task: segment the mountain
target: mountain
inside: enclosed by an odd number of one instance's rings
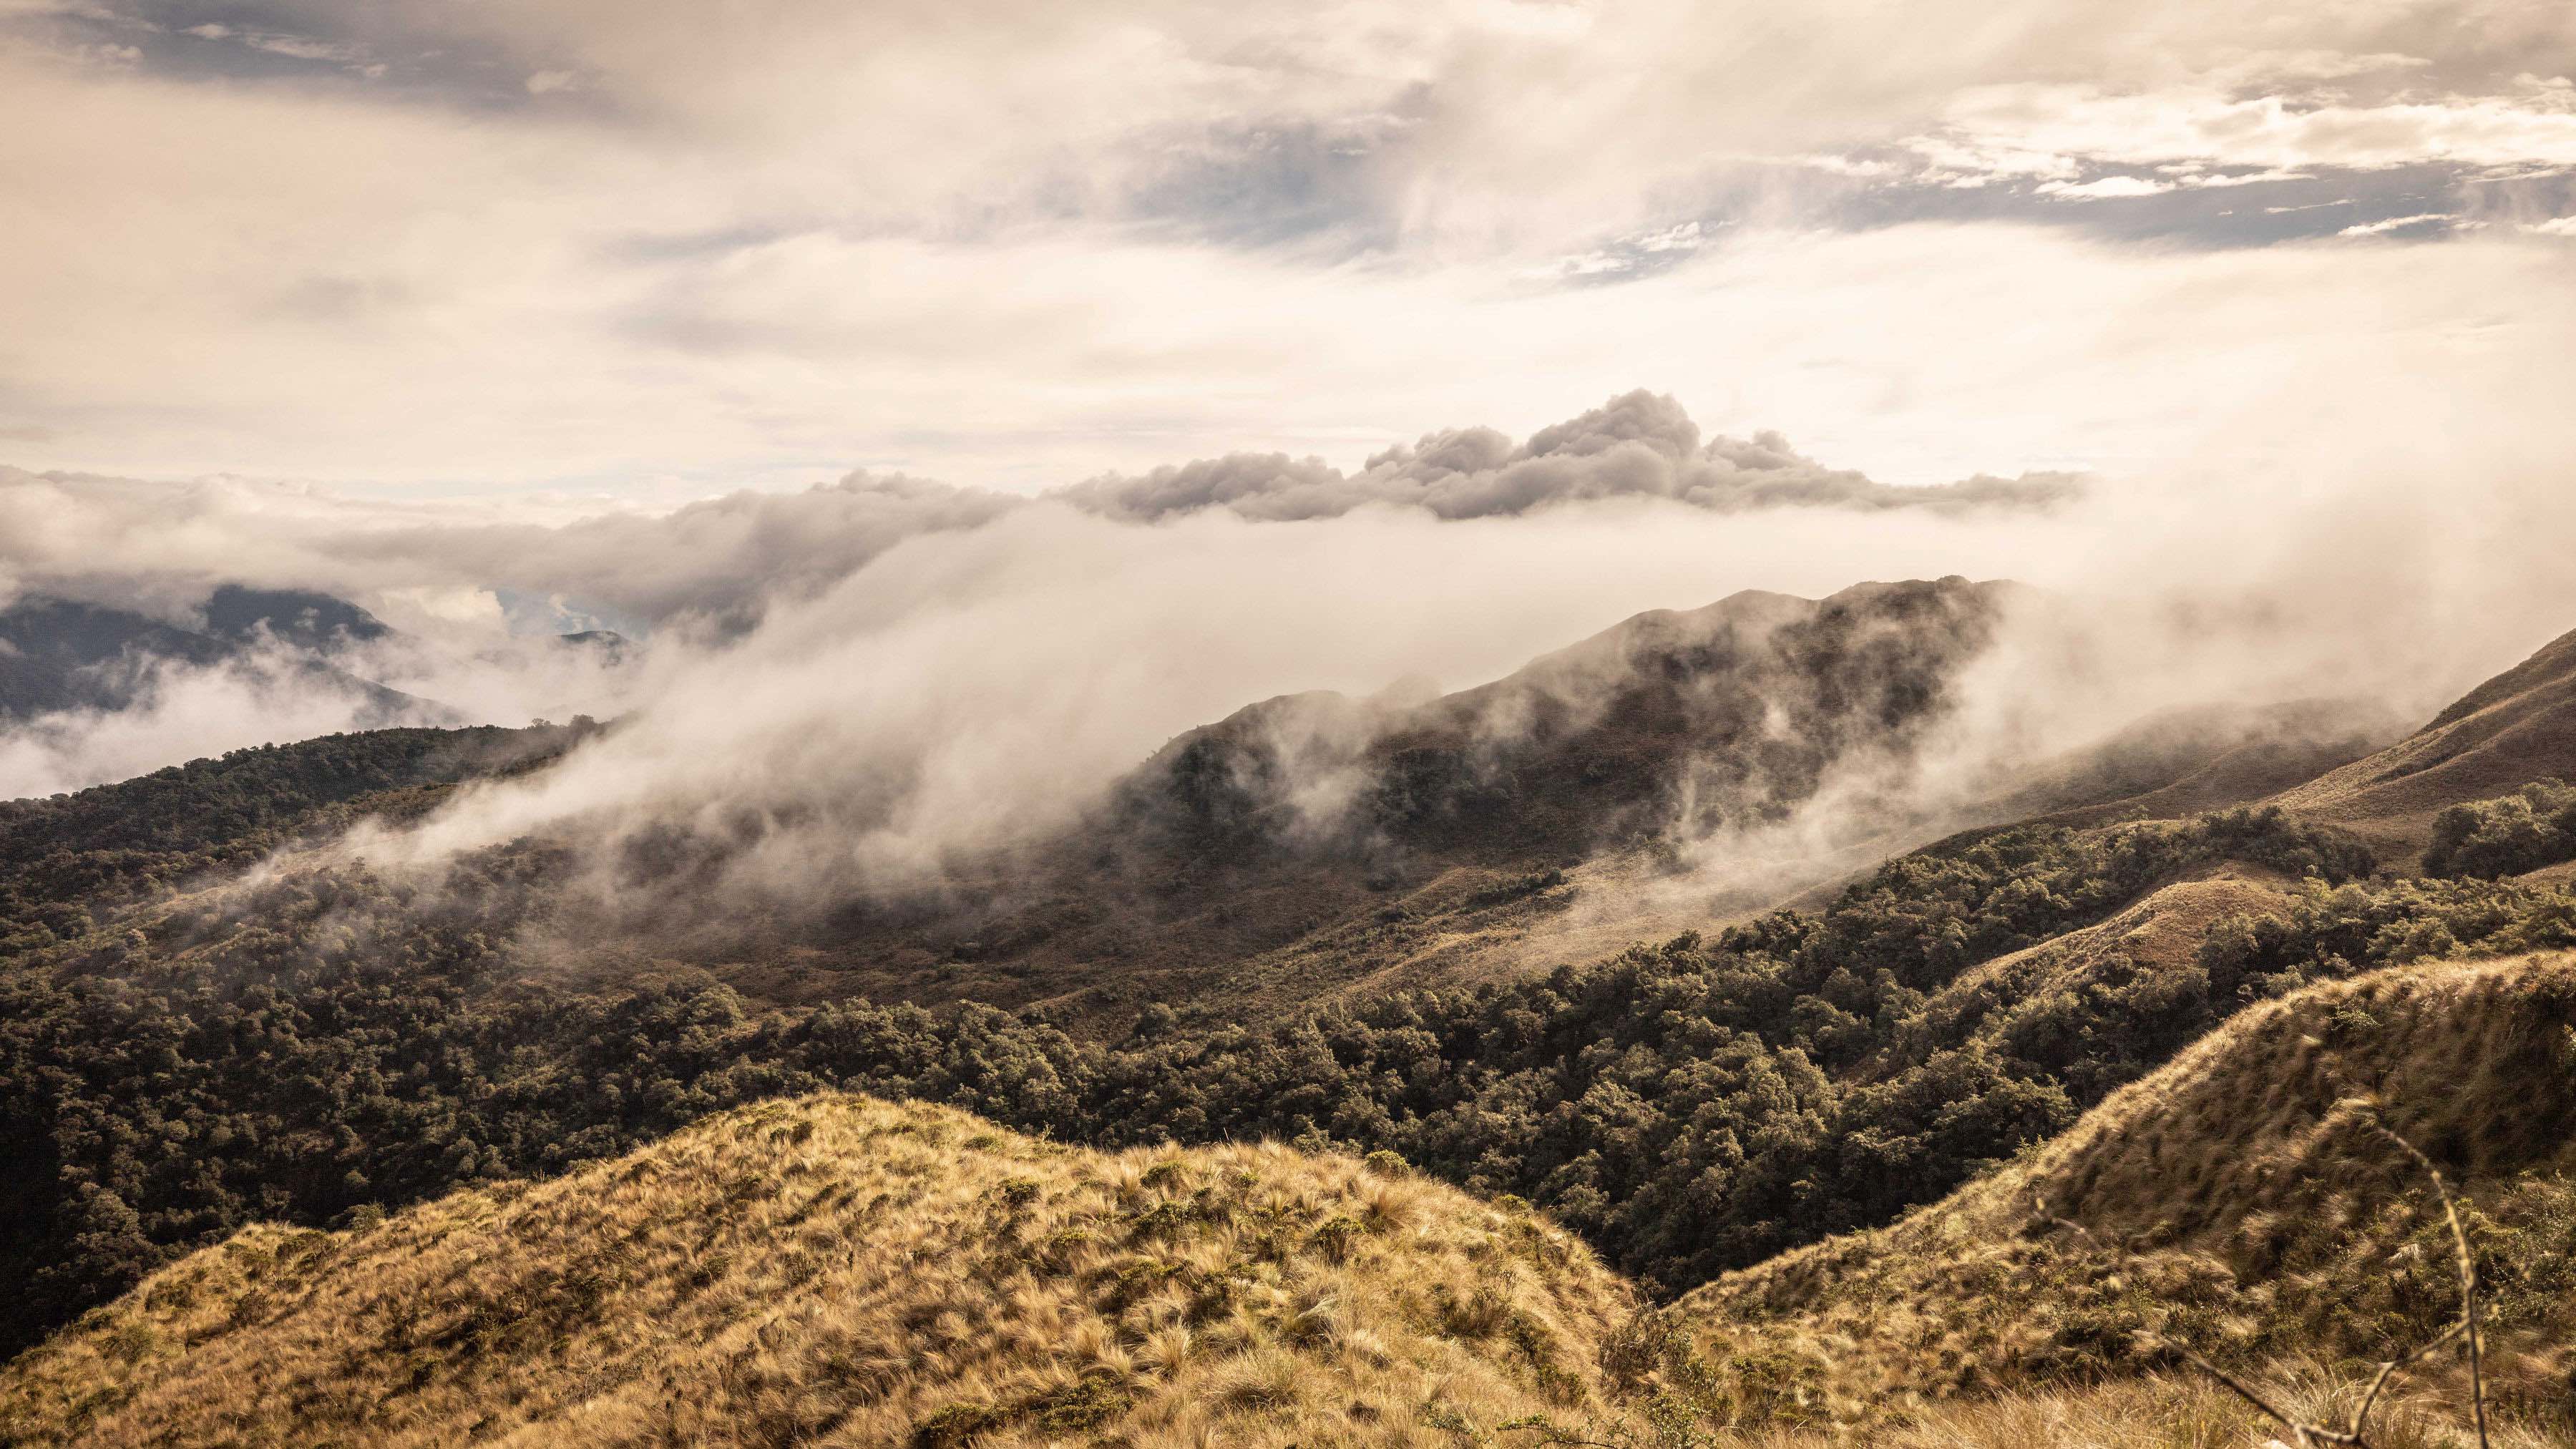
[[[133,701],[136,671],[154,660],[201,666],[216,664],[234,653],[224,642],[125,611],[59,599],[26,598],[0,611],[0,718],[23,718],[56,711],[118,709]]]
[[[1964,825],[2101,805],[2178,785],[2175,801],[2206,809],[2260,795],[2384,740],[2343,705],[2202,715],[2135,730],[2038,772],[2011,797],[1954,817],[1928,813],[1904,794],[1910,765],[1954,707],[1958,678],[2030,595],[2015,585],[1951,579],[1861,585],[1817,601],[1749,591],[1697,610],[1647,612],[1481,687],[1414,703],[1308,693],[1265,701],[1174,739],[1113,788],[1108,803],[1059,838],[956,864],[944,899],[852,903],[823,929],[783,939],[771,953],[779,968],[724,966],[729,981],[769,998],[973,999],[1042,1010],[1085,1031],[1123,1026],[1147,1001],[1181,1002],[1215,1017],[1271,1013],[1335,993],[1493,979],[1715,922]],[[713,964],[744,960],[738,941],[689,947],[686,922],[656,922],[661,949]],[[1824,788],[1842,788],[1828,828],[1770,836]],[[1726,858],[1748,883],[1697,875],[1693,851]]]
[[[1606,847],[1776,822],[1813,795],[1829,771],[1864,754],[1907,752],[1948,703],[1957,669],[1991,643],[2014,587],[1952,580],[1862,585],[1818,601],[1746,592],[1693,612],[1652,611],[1530,664],[1500,681],[1410,707],[1374,707],[1331,695],[1298,695],[1254,707],[1171,743],[1122,788],[1119,807],[1135,825],[1220,856],[1258,856],[1305,829],[1398,873],[1415,859],[1523,862],[1583,857]],[[1338,814],[1320,816],[1304,797],[1344,781],[1357,793]]]
[[[256,1227],[167,1268],[126,1299],[0,1373],[0,1437],[18,1445],[543,1442],[651,1445],[1286,1442],[1291,1439],[1406,1440],[1444,1415],[1487,1423],[1596,1402],[1598,1346],[1628,1306],[1628,1290],[1562,1231],[1526,1209],[1482,1203],[1389,1165],[1302,1154],[1274,1145],[1098,1154],[1008,1133],[951,1110],[831,1095],[748,1108],[540,1187],[483,1187],[335,1234]]]
[[[971,999],[1044,1010],[1085,1032],[1122,1030],[1149,1001],[1183,1002],[1212,1013],[1274,1013],[1361,980],[1451,980],[1520,967],[1596,900],[1674,867],[1673,842],[1725,829],[1757,830],[1786,818],[1839,771],[1880,769],[1907,760],[1950,708],[1957,671],[1993,641],[2016,586],[1951,579],[1857,586],[1820,601],[1748,592],[1695,611],[1643,614],[1478,688],[1422,701],[1360,700],[1318,691],[1260,702],[1172,740],[1110,789],[1104,802],[1062,833],[947,862],[937,890],[847,902],[817,922],[779,921],[759,940],[697,911],[685,876],[650,892],[667,913],[586,923],[576,933],[600,941],[649,937],[657,954],[703,964],[763,999]],[[1708,919],[1704,893],[1678,907],[1691,924]]]
[[[2505,794],[2539,778],[2576,779],[2576,632],[2555,640],[2522,663],[2479,686],[2414,733],[2383,750],[2276,795],[2275,802],[2297,815],[2351,831],[2392,857],[2420,852],[2431,841],[2435,820],[2447,808]]]
[[[393,636],[393,631],[363,608],[330,595],[303,590],[257,590],[229,583],[216,588],[205,603],[206,633],[221,639],[248,641],[263,635],[305,650],[320,652],[347,643],[370,643]]]
[[[164,670],[240,666],[267,688],[319,691],[350,700],[365,727],[452,722],[452,713],[432,703],[346,673],[325,656],[347,644],[388,638],[391,631],[362,609],[322,594],[254,590],[228,585],[217,589],[207,600],[203,631],[181,628],[129,610],[42,596],[24,597],[0,612],[0,723],[68,711],[120,711],[147,701]]]

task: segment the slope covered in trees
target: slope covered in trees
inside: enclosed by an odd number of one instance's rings
[[[365,815],[398,819],[424,810],[459,780],[539,765],[581,738],[578,728],[500,728],[379,730],[241,750],[68,795],[0,802],[0,957],[80,937],[116,910],[151,900],[177,883],[244,866],[299,838],[330,836]]]
[[[1695,841],[1752,839],[1766,860],[1759,885],[1727,886],[1729,913],[1838,878],[1954,829],[2171,793],[2172,815],[2239,804],[2350,758],[2385,736],[2348,706],[2319,703],[2158,718],[2000,782],[1997,796],[1954,811],[1884,783],[1911,778],[1962,703],[1963,682],[2019,609],[2042,607],[2016,585],[1951,578],[1859,585],[1819,600],[1748,591],[1696,610],[1644,613],[1485,685],[1416,703],[1309,693],[1269,700],[1176,738],[1117,783],[1102,806],[1063,834],[952,862],[932,895],[848,901],[747,951],[736,933],[703,931],[685,893],[630,892],[630,899],[683,901],[640,931],[613,919],[583,928],[596,939],[650,936],[652,951],[707,964],[750,995],[771,999],[974,1000],[1042,1013],[1093,1036],[1119,1029],[1149,1002],[1195,1004],[1213,1021],[1274,1017],[1341,992],[1449,985],[1577,961],[1708,924],[1716,885],[1692,886],[1680,870]],[[1833,808],[1806,814],[1822,790]]]

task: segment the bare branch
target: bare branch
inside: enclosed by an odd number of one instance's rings
[[[2384,1363],[2372,1383],[2354,1417],[2354,1429],[2357,1434],[2366,1430],[2367,1418],[2378,1397],[2395,1373],[2430,1355],[2462,1332],[2465,1324],[2454,1323],[2434,1338],[2407,1354]]]
[[[2196,1353],[2176,1346],[2172,1346],[2179,1357],[2291,1431],[2300,1445],[2319,1444],[2347,1445],[2368,1449],[2357,1433],[2347,1433],[2298,1420],[2267,1402],[2246,1385]]]

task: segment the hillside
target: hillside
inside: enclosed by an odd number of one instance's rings
[[[2032,768],[2009,793],[1940,815],[1895,791],[1838,788],[1874,778],[1902,778],[1954,707],[1961,673],[2033,597],[2016,585],[1950,579],[1860,585],[1817,601],[1749,591],[1694,611],[1644,613],[1483,686],[1409,705],[1308,693],[1265,701],[1172,741],[1117,785],[1108,804],[1062,838],[959,864],[940,899],[851,904],[822,925],[748,943],[734,935],[694,941],[683,912],[656,922],[656,952],[697,962],[763,999],[977,1000],[1038,1012],[1087,1034],[1120,1030],[1149,1002],[1173,1002],[1213,1020],[1276,1015],[1334,995],[1497,981],[1745,915],[1813,882],[1841,878],[1958,828],[2060,814],[2074,824],[2139,813],[2181,816],[2243,802],[2355,757],[2395,732],[2343,702],[2173,712]],[[1762,834],[1832,787],[1837,808],[1776,839]]]
[[[385,638],[387,627],[360,608],[318,593],[257,591],[224,585],[208,598],[203,629],[183,628],[133,611],[58,598],[27,597],[0,608],[0,724],[69,711],[114,711],[134,707],[150,698],[158,670],[237,664],[252,668],[270,683],[347,698],[371,726],[452,723],[452,710],[347,673],[325,656],[346,644]]]
[[[1748,592],[1695,611],[1645,613],[1484,686],[1412,704],[1311,693],[1265,701],[1174,739],[1114,787],[1104,805],[1063,837],[962,866],[943,901],[855,904],[800,940],[793,971],[744,980],[765,993],[980,1000],[1121,1022],[1149,1000],[1194,1000],[1219,1010],[1295,1005],[1370,971],[1447,955],[1500,929],[1546,941],[1576,893],[1519,883],[1597,861],[1615,875],[1636,855],[1715,828],[1775,821],[1812,796],[1830,770],[1909,753],[1945,712],[1958,668],[1992,642],[2013,587],[1953,580],[1859,586],[1819,601]]]
[[[2576,960],[2526,957],[2412,966],[2320,986],[2250,1011],[2032,1153],[1883,1231],[1819,1243],[1652,1309],[1564,1232],[1515,1203],[1468,1199],[1391,1163],[1258,1145],[1100,1153],[1017,1136],[955,1111],[834,1095],[748,1107],[543,1185],[493,1184],[327,1234],[259,1225],[175,1263],[0,1373],[0,1434],[17,1443],[735,1443],[1663,1443],[1732,1428],[1764,1443],[2225,1445],[2255,1441],[2256,1415],[2176,1368],[2150,1335],[2190,1343],[2305,1411],[2350,1398],[2374,1358],[2430,1337],[2457,1307],[2440,1215],[2417,1170],[2368,1135],[2351,1093],[2375,1092],[2384,1118],[2434,1153],[2467,1200],[2479,1249],[2498,1444],[2541,1446],[2576,1429]],[[2440,1443],[2431,1426],[2459,1422],[2461,1369],[2436,1359],[2384,1414],[2400,1443]],[[2040,1202],[2100,1235],[2095,1244],[2040,1219]]]
[[[2486,1297],[2493,1386],[2508,1407],[2576,1419],[2576,989],[2576,958],[2547,955],[2407,966],[2328,984],[2247,1011],[2153,1074],[2117,1093],[2045,1147],[1880,1231],[1830,1240],[1721,1279],[1682,1299],[1675,1311],[1714,1353],[1779,1352],[1846,1416],[1922,1394],[1945,1396],[2171,1365],[2151,1339],[2169,1338],[2241,1367],[2305,1356],[2324,1366],[2369,1362],[2432,1336],[2458,1307],[2439,1205],[2419,1170],[2367,1128],[2375,1116],[2425,1148],[2470,1202]],[[2038,1205],[2140,1255],[2120,1258],[2040,1219]],[[2461,1388],[2458,1365],[2444,1360],[2432,1375],[2451,1392]]]
[[[2447,807],[2505,794],[2539,778],[2576,778],[2576,633],[2570,633],[2467,694],[2419,730],[2387,748],[2273,797],[2275,803],[2302,817],[2350,830],[2393,859],[2421,852],[2431,840],[2436,817]]]
[[[248,749],[167,768],[132,780],[48,798],[0,802],[0,947],[15,952],[78,937],[116,911],[152,900],[180,882],[222,878],[299,839],[334,836],[358,818],[400,819],[424,812],[459,781],[541,766],[579,739],[579,730],[551,727],[516,729],[386,729]]]
[[[1536,1203],[1650,1292],[1677,1293],[1831,1234],[1881,1226],[2046,1137],[2248,1006],[2388,964],[2576,946],[2576,898],[2552,875],[2394,876],[2349,836],[2269,810],[2084,825],[2080,814],[1963,832],[1888,860],[1818,898],[1645,944],[1569,950],[1535,970],[1469,971],[1476,940],[1654,927],[1597,890],[1616,856],[1562,868],[1458,864],[1268,954],[1012,974],[1026,940],[954,947],[861,1000],[815,948],[784,945],[676,887],[669,899],[736,943],[710,967],[660,939],[596,935],[563,886],[578,865],[560,841],[520,840],[426,873],[375,867],[341,849],[270,853],[368,814],[416,814],[472,774],[539,768],[577,732],[426,732],[364,734],[227,757],[102,790],[0,808],[11,948],[0,961],[1,1209],[18,1230],[0,1242],[0,1352],[27,1346],[179,1255],[263,1220],[337,1228],[497,1178],[550,1178],[756,1101],[832,1088],[959,1105],[1011,1127],[1104,1147],[1256,1139],[1395,1152],[1439,1180]],[[1292,853],[1257,846],[1249,875],[1199,877],[1210,912],[1258,904],[1223,892]],[[1018,1010],[975,1001],[984,980],[1021,983]],[[1105,888],[1088,905],[1105,929],[1121,902]],[[1342,871],[1353,859],[1317,846],[1306,865]]]
[[[0,1180],[17,1233],[0,1242],[0,1266],[27,1286],[0,1307],[0,1347],[29,1343],[180,1251],[264,1218],[330,1225],[492,1176],[553,1175],[747,1101],[834,1086],[956,1103],[1014,1126],[1101,1144],[1262,1138],[1395,1151],[1442,1179],[1538,1202],[1637,1277],[1674,1291],[1829,1232],[1879,1224],[2040,1135],[2249,999],[2375,962],[2568,921],[2568,898],[2513,884],[2330,890],[2367,863],[2347,846],[2274,817],[2224,816],[2081,832],[2048,826],[1988,833],[1889,863],[1819,913],[1779,912],[1749,926],[1458,992],[1395,992],[1312,1004],[1272,1022],[1194,1025],[1167,1007],[1112,1044],[1073,1038],[1043,1018],[972,1005],[760,1007],[706,974],[647,961],[618,982],[586,983],[560,970],[540,908],[559,862],[534,845],[479,857],[428,887],[354,866],[273,872],[232,888],[187,890],[0,969],[0,1155],[33,1169]],[[2132,958],[2100,991],[2043,993],[1987,1021],[1943,990],[1979,965],[2113,915],[2143,892],[2240,861],[2297,884],[2291,927],[2221,940],[2216,956],[2180,940],[2151,971]]]
[[[1627,1290],[1568,1235],[1525,1210],[1480,1203],[1391,1167],[1264,1146],[1102,1154],[1004,1133],[960,1112],[829,1095],[739,1111],[552,1183],[479,1188],[338,1234],[255,1227],[173,1265],[53,1343],[0,1371],[0,1437],[18,1445],[432,1443],[999,1445],[1102,1439],[1144,1445],[1408,1441],[1445,1414],[1486,1424],[1595,1401],[1598,1345],[1630,1306]]]
[[[2116,818],[2175,818],[2263,799],[2369,755],[2406,733],[2407,727],[2382,705],[2357,699],[2310,699],[2269,706],[2203,705],[2164,711],[2136,722],[2093,744],[2030,768],[2027,783],[1972,808],[1997,823],[2043,817],[2078,824]]]

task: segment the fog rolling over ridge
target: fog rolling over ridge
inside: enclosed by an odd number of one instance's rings
[[[2558,439],[2500,382],[2490,417],[2452,398],[2434,410],[2453,432],[2435,448],[2424,409],[2397,399],[2362,429],[2317,430],[2332,394],[2377,398],[2391,382],[2365,358],[2299,392],[2252,401],[2212,419],[2208,461],[2155,476],[1894,488],[1808,462],[1777,441],[1706,440],[1670,400],[1632,393],[1518,444],[1478,429],[1434,433],[1351,472],[1255,455],[1081,483],[1033,499],[864,475],[798,493],[737,495],[665,514],[496,525],[445,520],[434,505],[393,506],[223,482],[174,487],[12,474],[0,502],[47,526],[10,533],[6,563],[22,596],[125,597],[184,621],[218,581],[338,590],[395,625],[406,647],[341,640],[340,667],[482,720],[619,713],[622,726],[537,779],[475,791],[383,852],[436,855],[538,832],[719,841],[738,883],[780,898],[834,899],[936,883],[952,856],[1065,828],[1166,741],[1260,699],[1324,688],[1357,698],[1474,685],[1636,612],[1697,606],[1748,587],[1819,598],[1863,579],[2014,578],[2055,602],[2012,615],[1960,675],[1937,732],[1895,772],[1847,770],[1817,785],[1810,809],[1927,817],[1991,790],[1997,771],[2055,755],[2174,707],[2354,698],[2412,717],[2553,632],[2576,597],[2542,541],[2576,512],[2549,480]],[[127,772],[188,753],[361,722],[294,692],[182,688],[68,737],[144,740],[114,760]],[[618,662],[505,633],[499,590],[632,622],[652,637]],[[39,724],[8,736],[22,790],[82,783]],[[1869,832],[1853,821],[1770,818],[1761,852],[1804,854]],[[1699,861],[1752,822],[1689,825],[1686,805],[1667,833]]]
[[[2576,520],[2564,478],[2568,427],[2525,405],[2536,382],[2502,355],[2470,369],[2495,388],[2485,403],[2400,385],[2405,359],[2353,359],[2340,374],[2216,412],[2200,461],[2015,506],[1896,508],[1809,505],[1719,512],[1662,495],[1567,499],[1509,515],[1445,519],[1422,507],[1373,506],[1297,521],[1256,522],[1239,506],[1198,508],[1143,528],[1046,499],[975,528],[917,534],[825,590],[773,606],[760,628],[727,649],[691,653],[631,723],[545,778],[461,802],[422,834],[439,848],[494,840],[571,817],[709,828],[739,811],[788,821],[814,802],[840,822],[829,838],[762,862],[775,880],[899,881],[960,849],[1058,826],[1168,739],[1259,699],[1323,688],[1364,699],[1396,685],[1470,686],[1636,612],[1697,606],[1748,587],[1818,598],[1864,579],[2019,579],[2057,604],[2014,621],[1962,677],[1941,742],[1906,789],[1970,796],[1997,765],[2044,758],[2174,708],[2355,697],[2411,721],[2556,634],[2576,608],[2576,590],[2548,542]]]
[[[1951,487],[1891,487],[1805,459],[1777,437],[1706,439],[1672,399],[1635,391],[1515,444],[1489,429],[1447,430],[1389,450],[1349,474],[1312,459],[1239,454],[1134,478],[1098,477],[1033,498],[863,473],[793,494],[738,493],[666,513],[503,524],[443,520],[434,504],[393,506],[224,479],[181,486],[0,471],[0,568],[21,597],[135,610],[183,631],[202,624],[210,591],[244,582],[321,590],[361,601],[395,626],[390,636],[315,640],[334,667],[436,701],[468,718],[510,722],[532,713],[615,712],[656,691],[684,711],[682,676],[702,666],[761,674],[741,684],[788,716],[808,705],[773,676],[834,648],[891,648],[893,658],[848,658],[849,670],[906,669],[904,629],[943,630],[955,669],[1047,644],[1035,630],[1146,630],[1150,610],[1274,615],[1246,628],[1103,644],[1109,654],[1193,652],[1198,687],[1179,698],[1117,705],[1117,743],[1075,737],[1070,768],[1093,779],[1141,758],[1160,739],[1270,692],[1320,685],[1371,692],[1407,675],[1488,676],[1625,613],[1711,593],[1711,575],[1690,569],[1676,540],[1659,560],[1630,559],[1627,584],[1602,584],[1626,517],[1670,514],[1704,537],[1724,518],[1812,512],[1894,537],[1884,513],[1943,519],[2045,517],[2081,494],[2068,477],[1979,478]],[[364,721],[329,697],[297,695],[180,651],[135,648],[113,666],[154,680],[110,726],[103,710],[33,697],[20,705],[12,786],[27,792],[93,782],[152,765],[147,742],[192,732],[212,749]],[[580,659],[504,636],[508,597],[554,601],[554,628],[599,621],[651,635],[663,665],[588,678]],[[1478,602],[1474,571],[1486,565],[1559,576],[1535,597]],[[1434,578],[1367,580],[1408,553],[1451,555]],[[1185,553],[1228,550],[1257,570],[1200,570]],[[1078,656],[1024,665],[1036,679],[1095,667]],[[1139,687],[1100,679],[1058,685],[1065,697]],[[1297,583],[1357,590],[1343,601],[1289,595]],[[1154,575],[1119,596],[1099,571]],[[1426,526],[1457,518],[1480,526],[1471,536],[1447,537]],[[188,710],[163,726],[150,698],[165,694]],[[1813,590],[1832,578],[1821,571],[1778,580]],[[1925,573],[1940,551],[1927,549],[1900,571]],[[954,707],[1010,715],[1006,700]],[[1393,633],[1360,618],[1401,616]]]

